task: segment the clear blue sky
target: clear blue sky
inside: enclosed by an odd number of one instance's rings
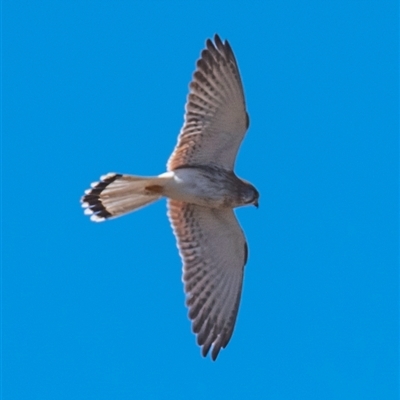
[[[2,327],[4,399],[398,399],[398,83],[398,1],[291,1],[257,2],[53,1],[3,1],[3,70],[2,110],[3,212]],[[232,340],[216,362],[202,358],[190,329],[181,280],[181,265],[163,201],[121,219],[94,225],[83,213],[78,200],[89,184],[107,171],[149,175],[162,173],[183,121],[184,104],[191,75],[206,39],[216,33],[230,41],[241,69],[251,124],[237,161],[236,174],[252,182],[260,190],[260,208],[242,208],[237,213],[249,241],[250,250],[239,317]]]

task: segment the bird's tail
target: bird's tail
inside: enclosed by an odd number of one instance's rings
[[[154,202],[163,196],[163,186],[170,177],[143,177],[110,173],[101,177],[99,182],[95,182],[91,184],[91,189],[86,190],[84,195],[81,199],[82,206],[85,210],[85,214],[90,215],[91,221],[100,222],[110,218],[117,217],[136,210]]]

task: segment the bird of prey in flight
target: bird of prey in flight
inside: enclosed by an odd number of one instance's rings
[[[247,261],[248,249],[245,237],[233,211],[237,207],[247,205],[258,205],[259,193],[253,185],[237,177],[233,171],[235,161],[239,147],[249,126],[249,117],[246,110],[243,88],[236,59],[228,41],[223,41],[216,34],[213,41],[208,39],[199,59],[191,82],[185,109],[184,123],[174,150],[168,161],[166,172],[154,177],[144,177],[115,173],[109,173],[103,176],[86,191],[81,200],[85,213],[94,221],[99,222],[135,211],[163,197],[168,198],[168,214],[176,239],[183,266],[183,283],[193,331],[205,357],[211,349],[211,357],[215,361],[221,349],[226,347],[232,335],[238,311],[241,295],[244,267]]]

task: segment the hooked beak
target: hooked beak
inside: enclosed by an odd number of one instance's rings
[[[259,205],[258,200],[258,199],[254,201],[253,204],[258,210]]]

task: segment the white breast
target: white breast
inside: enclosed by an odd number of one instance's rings
[[[225,197],[225,191],[222,185],[218,185],[213,176],[207,176],[204,170],[199,169],[191,167],[193,168],[183,168],[173,171],[164,173],[159,177],[171,177],[164,187],[164,195],[172,199],[194,204],[216,208],[222,207]]]

